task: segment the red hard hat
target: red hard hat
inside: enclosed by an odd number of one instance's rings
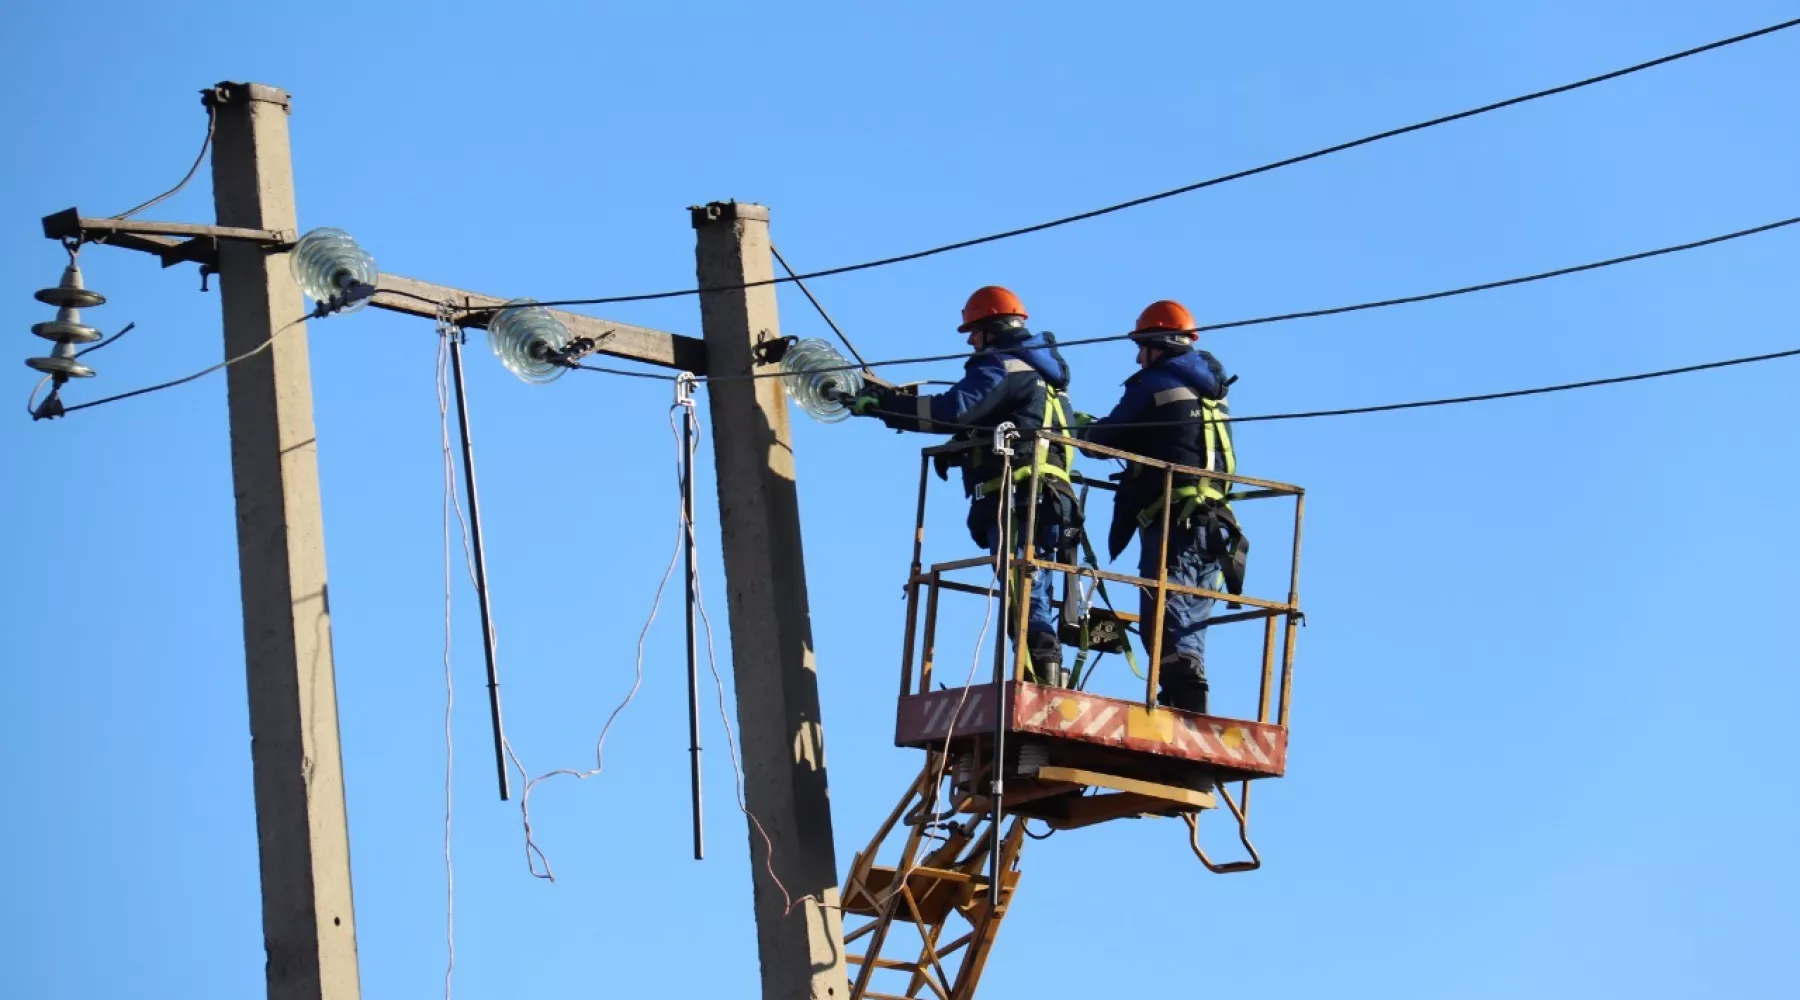
[[[1140,335],[1159,334],[1185,334],[1188,340],[1194,339],[1192,332],[1197,325],[1188,309],[1178,302],[1171,300],[1160,300],[1143,309],[1132,335],[1136,340]]]
[[[959,332],[967,332],[974,325],[982,320],[998,316],[1016,316],[1024,320],[1028,315],[1020,299],[1012,292],[1004,287],[990,285],[978,289],[970,296],[962,310],[962,324],[958,328]]]

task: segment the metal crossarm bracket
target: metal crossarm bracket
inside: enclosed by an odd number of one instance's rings
[[[754,362],[757,366],[779,363],[799,340],[798,336],[789,335],[760,340],[752,349]]]
[[[208,260],[216,251],[219,240],[253,242],[273,251],[293,245],[296,234],[286,230],[272,230],[191,223],[179,223],[82,217],[77,208],[70,208],[42,218],[42,228],[47,238],[80,242],[100,242],[154,253],[163,258],[166,266],[190,260]]]

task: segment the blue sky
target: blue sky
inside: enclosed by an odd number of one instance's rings
[[[1284,997],[1767,996],[1783,993],[1795,934],[1791,714],[1800,694],[1788,616],[1796,594],[1791,361],[1582,393],[1412,413],[1241,427],[1241,470],[1310,488],[1290,775],[1256,796],[1261,873],[1221,879],[1198,868],[1176,823],[1120,823],[1029,845],[1021,893],[985,977],[983,997],[1089,997],[1133,986]],[[163,189],[188,166],[205,124],[195,91],[225,78],[289,89],[301,225],[347,228],[392,272],[508,295],[602,295],[680,287],[694,278],[687,204],[732,197],[770,204],[776,242],[798,268],[829,266],[1039,221],[1623,65],[1793,16],[1779,3],[1188,5],[537,5],[87,5],[76,41],[59,4],[15,4],[1,46],[0,317],[23,358],[62,258],[36,220],[68,205],[108,215]],[[261,991],[262,953],[223,379],[57,421],[0,420],[7,695],[0,699],[0,753],[16,774],[0,823],[0,994],[23,996],[248,997]],[[1153,298],[1180,297],[1206,322],[1432,290],[1695,239],[1795,214],[1800,35],[1788,32],[1627,79],[1049,233],[817,283],[815,291],[871,357],[954,350],[956,309],[976,285],[1006,283],[1064,337],[1119,331]],[[494,800],[473,593],[459,579],[455,614],[457,994],[466,997],[634,996],[678,981],[682,994],[753,995],[756,978],[747,845],[716,717],[708,713],[709,860],[687,859],[684,698],[678,604],[652,632],[644,691],[614,730],[604,777],[539,789],[533,816],[562,880],[552,887],[526,875],[515,808]],[[435,996],[444,968],[441,479],[430,326],[373,310],[310,325],[365,996]],[[584,764],[603,718],[630,684],[633,642],[675,535],[666,385],[592,375],[527,387],[475,346],[470,374],[511,737],[533,770]],[[1214,335],[1240,414],[1381,402],[1587,378],[1796,347],[1793,232],[1473,298]],[[890,741],[916,438],[797,420],[796,445],[840,866],[863,843],[918,764]],[[181,375],[220,358],[218,306],[191,270],[99,248],[83,257],[102,327],[139,323],[71,400]],[[1132,357],[1118,345],[1072,350],[1078,406],[1109,407]],[[1211,672],[1226,708],[1254,700],[1249,636],[1216,639]],[[698,334],[696,304],[680,300],[608,309],[605,317]],[[700,478],[706,582],[724,616],[708,462]],[[206,173],[155,218],[210,221]],[[1274,523],[1260,532],[1252,586],[1280,590]],[[960,555],[955,496],[939,492],[939,557]],[[785,332],[824,333],[802,297],[782,291]]]

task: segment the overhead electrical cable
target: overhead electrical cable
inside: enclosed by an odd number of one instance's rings
[[[1290,312],[1202,325],[1190,331],[1196,334],[1330,316],[1444,299],[1558,278],[1715,245],[1800,224],[1800,215],[1702,239],[1550,270],[1431,292],[1311,310]],[[846,364],[842,366],[813,369],[816,373],[964,360],[974,357],[1007,353],[1000,348],[878,360],[861,365]],[[1057,339],[1058,348],[1126,341],[1131,337],[1129,331],[1084,338]],[[700,381],[715,381],[780,377],[778,372],[726,373],[705,376]]]
[[[1112,428],[1132,428],[1182,426],[1205,423],[1248,423],[1286,421],[1367,414],[1447,406],[1557,393],[1656,379],[1800,356],[1800,348],[1625,375],[1496,392],[1354,407],[1215,418],[1199,418],[1188,420],[1123,422],[1107,424]],[[953,431],[968,430],[993,431],[992,427],[932,420],[934,427]]]
[[[1361,137],[1308,152],[1151,194],[1043,222],[911,252],[801,274],[742,283],[626,295],[542,300],[541,306],[595,305],[656,300],[696,295],[704,292],[731,291],[857,272],[917,260],[1073,224],[1321,158],[1377,142],[1600,84],[1799,26],[1800,17],[1680,51],[1590,77]],[[464,311],[487,311],[467,307]]]

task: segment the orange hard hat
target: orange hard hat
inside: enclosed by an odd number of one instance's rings
[[[1192,332],[1197,325],[1190,311],[1180,303],[1172,300],[1159,300],[1146,307],[1139,316],[1132,335],[1135,339],[1141,335],[1156,334],[1184,334],[1190,341],[1193,337]]]
[[[962,310],[962,323],[958,328],[959,332],[966,332],[977,323],[985,319],[1000,316],[1016,316],[1022,319],[1027,318],[1028,314],[1019,298],[1012,291],[1000,286],[990,285],[978,289],[970,296]]]

